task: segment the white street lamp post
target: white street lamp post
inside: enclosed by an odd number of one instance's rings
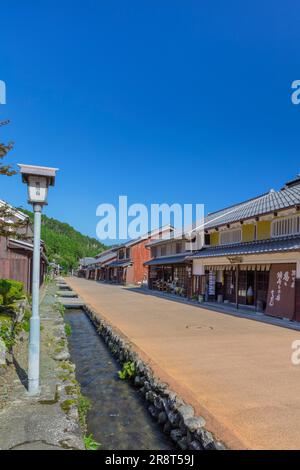
[[[32,315],[30,319],[29,349],[28,368],[28,393],[31,395],[36,395],[40,393],[40,381],[39,377],[40,361],[40,327],[39,304],[40,272],[40,245],[41,223],[41,214],[43,205],[47,205],[48,185],[54,186],[55,182],[56,168],[52,168],[19,164],[22,180],[28,187],[28,202],[33,205],[34,217],[34,241],[33,260],[32,283]]]

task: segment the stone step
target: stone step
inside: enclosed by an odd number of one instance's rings
[[[78,298],[71,298],[61,297],[57,300],[59,300],[59,302],[63,304],[65,308],[82,308],[84,305],[85,307],[85,303],[82,299]]]
[[[64,298],[77,298],[78,296],[79,295],[76,292],[72,291],[65,290],[67,291],[57,291],[56,295],[57,295]]]

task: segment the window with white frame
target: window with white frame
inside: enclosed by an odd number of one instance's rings
[[[220,232],[220,243],[221,245],[238,243],[241,242],[242,238],[242,233],[241,229],[238,229],[234,230],[228,230]]]
[[[300,234],[300,215],[296,215],[298,216],[294,216],[281,219],[275,220],[272,222],[271,231],[271,236],[273,237],[277,237],[298,234]]]

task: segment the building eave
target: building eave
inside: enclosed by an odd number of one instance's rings
[[[215,247],[210,247],[204,248],[188,258],[192,260],[197,259],[202,259],[226,256],[234,256],[270,253],[287,252],[300,252],[300,236],[299,236],[280,237],[272,239],[262,240],[251,242],[245,242],[236,244],[224,245],[219,245]]]

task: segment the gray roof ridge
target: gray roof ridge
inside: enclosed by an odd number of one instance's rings
[[[217,211],[211,212],[207,214],[206,218],[231,209],[239,208],[244,205],[246,205],[254,201],[261,199],[270,194],[270,192],[267,192],[260,195],[249,199],[239,203],[235,204],[233,204]]]
[[[206,218],[210,218],[210,217],[218,214],[223,212],[227,210],[231,210],[234,211],[235,209],[239,209],[243,207],[244,204],[246,206],[252,202],[257,201],[266,197],[267,196],[271,196],[274,200],[275,196],[280,194],[283,198],[287,205],[291,204],[290,198],[294,191],[296,187],[300,188],[300,180],[299,183],[289,187],[289,186],[281,188],[280,190],[272,190],[264,193],[260,195],[241,202],[236,204],[231,205],[217,211],[212,212],[207,214]]]

